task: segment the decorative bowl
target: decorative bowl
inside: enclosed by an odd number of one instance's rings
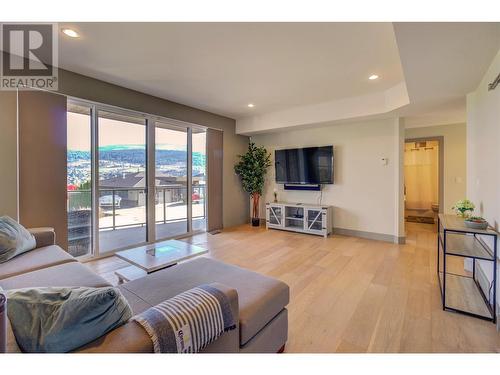
[[[485,230],[488,228],[488,222],[486,221],[477,221],[465,220],[464,222],[466,226],[472,229]]]

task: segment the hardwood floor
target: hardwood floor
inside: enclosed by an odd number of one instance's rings
[[[256,228],[247,225],[226,230],[217,235],[201,234],[185,240],[209,248],[209,256],[233,264],[281,279],[290,285],[291,293],[289,309],[289,338],[285,352],[500,352],[500,335],[492,323],[442,310],[440,295],[436,273],[436,234],[432,225],[407,223],[407,244],[399,245],[336,235],[328,238]],[[128,264],[115,257],[86,263],[112,283],[118,283],[113,271]]]

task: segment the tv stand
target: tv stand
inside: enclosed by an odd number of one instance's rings
[[[333,224],[333,206],[314,205],[298,203],[292,203],[278,202],[276,203],[266,203],[266,228],[284,230],[303,233],[318,235],[326,237],[332,232]]]

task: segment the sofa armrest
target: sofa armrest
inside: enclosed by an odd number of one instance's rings
[[[152,341],[144,329],[136,321],[130,321],[97,339],[76,350],[77,353],[153,353],[153,348]],[[228,296],[235,321],[239,322],[239,314],[238,295],[236,290],[219,283],[212,283],[211,285],[218,289]],[[240,349],[237,343],[234,348],[236,352]],[[222,335],[231,334],[232,330]],[[239,333],[239,325],[235,331]]]
[[[215,282],[210,284],[208,284],[216,288],[224,293],[228,298],[231,306],[231,310],[235,321],[237,325],[236,329],[239,331],[239,305],[238,294],[236,290],[237,289],[232,288],[220,283]]]
[[[53,245],[55,244],[55,233],[54,228],[46,227],[43,227],[39,228],[31,228],[27,230],[35,237],[36,243],[36,248],[38,248]]]

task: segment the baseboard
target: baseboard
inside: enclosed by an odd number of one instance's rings
[[[406,244],[406,236],[401,237],[373,232],[362,231],[335,227],[333,229],[333,234],[335,234],[347,236],[356,237],[373,240],[380,241],[388,242],[398,244]],[[266,225],[266,220],[261,218],[259,223],[264,226]]]
[[[389,242],[399,244],[404,244],[407,237],[400,237],[387,234],[372,232],[363,231],[348,229],[335,227],[333,230],[333,233],[336,234],[355,237],[379,241]]]

